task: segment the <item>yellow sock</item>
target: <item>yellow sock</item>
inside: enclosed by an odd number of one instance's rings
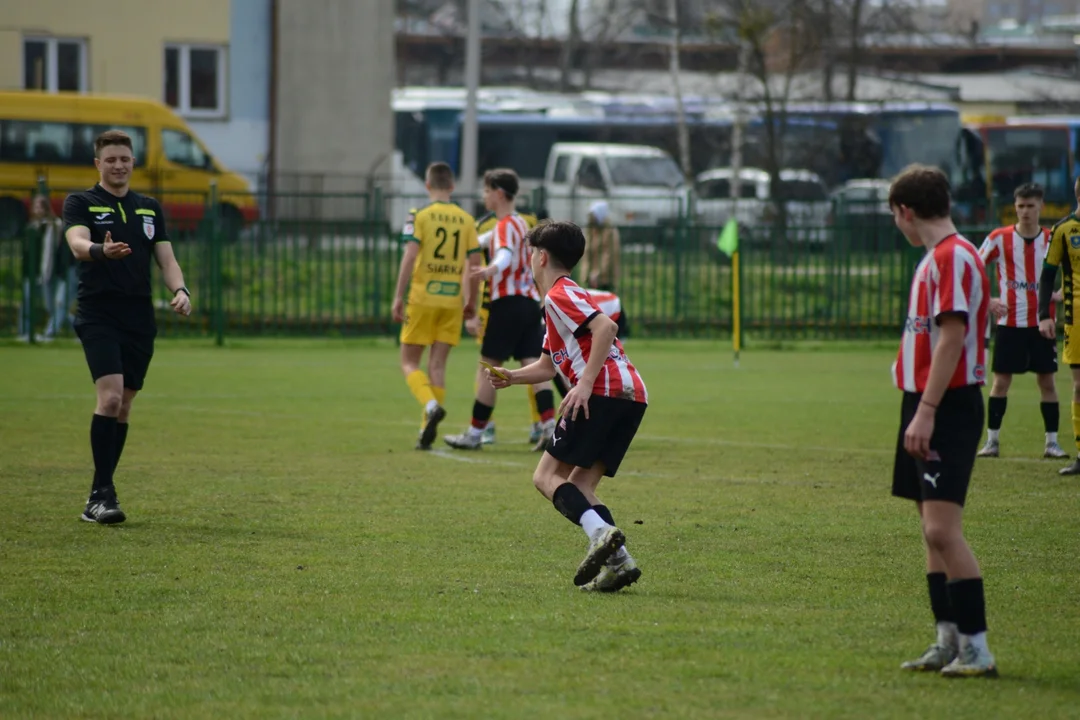
[[[429,379],[426,373],[421,370],[415,370],[406,377],[407,384],[410,390],[423,409],[427,407],[428,403],[436,399]]]
[[[1078,451],[1078,455],[1080,455],[1080,403],[1073,402],[1071,411],[1072,417],[1072,422],[1074,433],[1074,440]]]
[[[444,405],[446,393],[446,387],[432,386],[432,390],[434,394],[436,400],[440,405]]]
[[[537,408],[534,386],[530,385],[527,385],[527,390],[532,421],[534,424],[541,422],[541,417]]]

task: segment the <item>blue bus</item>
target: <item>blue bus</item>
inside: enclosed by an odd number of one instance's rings
[[[938,166],[953,176],[957,171],[957,144],[961,129],[959,112],[951,105],[920,103],[789,104],[783,116],[774,118],[774,136],[781,142],[770,142],[765,110],[760,106],[751,107],[744,135],[743,166],[769,167],[769,148],[779,148],[778,166],[813,170],[832,187],[854,178],[890,178],[913,161]],[[678,158],[677,117],[673,99],[667,96],[587,94],[572,96],[510,88],[482,88],[478,96],[478,170],[504,165],[515,168],[528,186],[543,179],[549,150],[555,142],[595,142],[642,144],[660,147]],[[459,88],[405,88],[394,92],[396,147],[402,151],[406,165],[419,174],[430,161],[445,160],[458,170],[465,92]],[[684,100],[693,174],[730,165],[735,109],[730,103],[692,96]]]

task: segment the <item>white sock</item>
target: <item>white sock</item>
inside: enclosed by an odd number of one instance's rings
[[[1058,442],[1058,432],[1045,432],[1046,440],[1046,445],[1055,444]]]
[[[587,536],[591,538],[598,532],[603,530],[610,526],[591,508],[581,516],[580,523]]]
[[[999,437],[1000,429],[988,429],[987,433],[989,442],[996,443],[999,441]]]
[[[470,424],[467,430],[467,435],[471,438],[476,438],[482,436],[483,430],[475,427]]]
[[[958,648],[959,636],[958,629],[956,623],[946,622],[937,622],[937,644],[948,647]]]
[[[425,412],[429,413],[433,411],[438,405],[438,401],[433,399],[426,404],[425,408]]]
[[[971,635],[960,635],[960,647],[973,646],[982,652],[988,652],[988,647],[986,637],[986,631]]]

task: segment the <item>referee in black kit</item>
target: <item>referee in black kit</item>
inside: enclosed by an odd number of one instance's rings
[[[127,518],[119,506],[113,476],[125,444],[132,400],[142,387],[153,354],[156,329],[151,287],[151,256],[156,261],[173,296],[171,306],[179,315],[191,314],[190,295],[168,239],[163,213],[158,200],[131,191],[129,185],[135,161],[131,138],[120,130],[109,130],[95,139],[95,163],[101,181],[89,190],[68,195],[63,211],[66,238],[79,265],[78,305],[74,327],[81,342],[96,389],[97,402],[90,429],[90,441],[95,470],[90,494],[81,520],[106,524],[121,523]]]

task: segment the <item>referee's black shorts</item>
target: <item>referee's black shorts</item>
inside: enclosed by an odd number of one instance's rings
[[[481,348],[481,355],[501,362],[511,359],[522,360],[539,358],[542,350],[544,330],[542,319],[542,311],[538,302],[526,296],[513,295],[497,299],[491,302]]]
[[[124,388],[138,391],[142,389],[154,351],[156,331],[152,308],[148,299],[145,308],[139,303],[129,308],[119,309],[115,306],[96,306],[80,303],[74,324],[75,331],[82,345],[93,382],[108,375],[122,375]]]
[[[1055,374],[1058,368],[1056,340],[1044,337],[1037,327],[1018,328],[998,325],[993,349],[992,372],[1002,374],[1020,374],[1031,372],[1038,374]]]

